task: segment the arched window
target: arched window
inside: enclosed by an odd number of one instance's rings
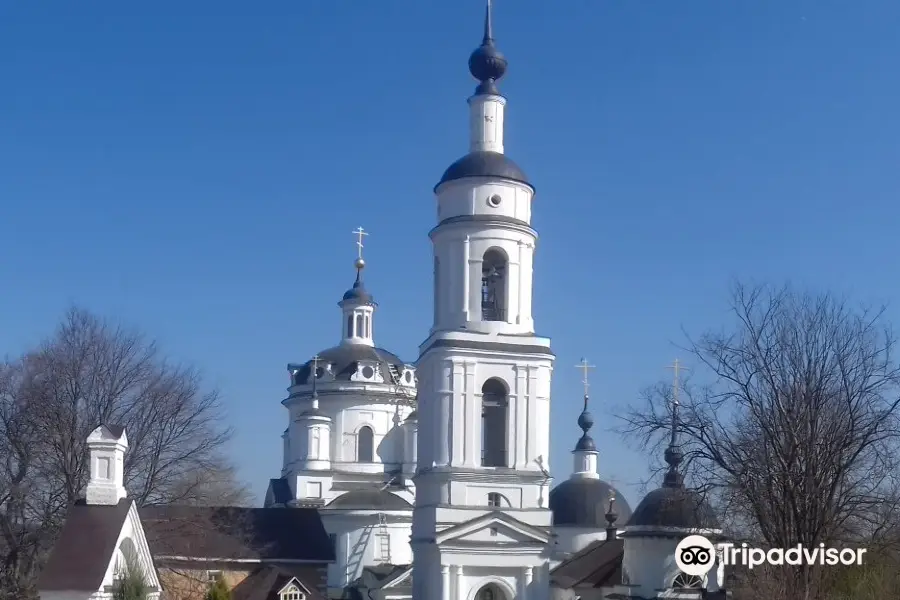
[[[488,506],[496,508],[506,506],[510,506],[509,502],[502,494],[495,492],[489,492],[488,495]]]
[[[507,466],[507,415],[508,401],[506,388],[503,382],[497,379],[488,379],[482,387],[482,466],[501,467]]]
[[[347,321],[347,326],[346,337],[348,338],[353,337],[353,327],[354,319],[353,321],[353,316],[352,314],[348,316]]]
[[[374,434],[372,429],[367,426],[362,426],[357,433],[357,458],[358,462],[362,462],[369,463],[374,462]]]
[[[506,321],[507,259],[499,249],[490,249],[484,255],[482,261],[482,318],[486,321]]]
[[[318,427],[314,427],[311,431],[311,438],[309,451],[309,455],[308,459],[312,460],[316,460],[320,458],[320,431]]]
[[[703,582],[702,578],[694,575],[689,575],[685,573],[680,573],[674,578],[672,585],[672,589],[698,589],[703,587]]]
[[[493,584],[488,584],[476,593],[475,600],[505,600],[505,594],[501,591]]]
[[[364,337],[364,331],[363,314],[357,314],[356,319],[356,337]]]

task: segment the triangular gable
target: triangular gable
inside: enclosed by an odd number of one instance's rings
[[[120,566],[119,559],[125,555],[132,553],[143,573],[146,585],[152,590],[161,591],[162,587],[158,577],[158,574],[135,503],[132,503],[116,544],[116,548],[109,560],[106,574],[104,578],[104,583],[112,583],[117,575],[117,570]]]
[[[87,438],[88,442],[94,441],[117,442],[128,448],[128,442],[124,427],[116,425],[100,425],[91,432]]]
[[[310,590],[306,587],[304,583],[295,576],[293,576],[277,590],[276,595],[280,596],[283,593],[292,585],[296,586],[301,592],[308,596],[310,595]]]
[[[403,570],[399,570],[393,577],[389,578],[381,584],[381,589],[387,589],[396,587],[410,580],[413,570],[412,566],[410,566]]]
[[[515,542],[548,543],[551,535],[546,531],[523,522],[501,511],[492,511],[466,522],[452,526],[440,532],[435,536],[435,540],[438,545],[453,541],[458,542],[470,541],[474,542],[489,541],[497,542],[504,541]],[[496,530],[497,535],[482,539],[483,535],[477,535],[492,529]],[[498,539],[502,533],[505,540]]]

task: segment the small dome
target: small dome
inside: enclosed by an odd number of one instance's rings
[[[693,529],[719,529],[720,525],[714,513],[708,505],[699,494],[682,486],[664,486],[647,494],[632,514],[631,519],[627,522],[627,526]]]
[[[474,50],[470,56],[468,63],[470,73],[480,82],[496,81],[502,78],[506,71],[509,62],[495,46],[492,40],[486,40],[483,44]]]
[[[345,292],[342,298],[342,301],[352,301],[362,303],[374,303],[374,298],[365,288],[361,280],[357,279],[352,288]]]
[[[413,508],[409,502],[402,498],[386,490],[353,490],[340,495],[328,504],[327,508],[354,509],[369,510],[367,509],[379,510],[409,510]]]
[[[568,479],[551,490],[549,497],[549,507],[553,515],[553,527],[562,526],[604,529],[608,526],[605,516],[609,506],[610,496],[615,495],[614,509],[618,516],[617,523],[622,524],[631,516],[631,510],[623,495],[610,484],[597,478]]]
[[[406,366],[403,360],[387,350],[376,348],[362,344],[344,344],[318,352],[319,368],[324,370],[329,365],[337,380],[349,381],[351,376],[356,373],[358,362],[365,361],[378,363],[384,376],[389,379],[388,383],[401,384],[400,380],[394,381],[390,366],[394,366],[399,374]],[[295,382],[302,384],[306,383],[311,373],[313,361],[309,360],[298,371],[295,377]]]
[[[510,180],[531,186],[526,175],[519,166],[504,154],[490,151],[473,151],[454,162],[444,173],[440,181],[434,189],[447,182],[472,177],[486,177]]]
[[[597,450],[594,440],[585,432],[578,441],[575,447],[575,451],[583,451],[596,452]]]

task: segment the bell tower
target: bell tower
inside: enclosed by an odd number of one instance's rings
[[[417,491],[412,534],[414,597],[420,600],[546,600],[549,596],[548,567],[551,514],[548,508],[550,385],[554,357],[548,338],[536,336],[532,311],[533,258],[538,236],[530,221],[535,189],[523,171],[505,154],[504,132],[507,101],[497,87],[509,64],[494,44],[491,1],[487,2],[482,43],[471,55],[467,66],[479,84],[468,101],[470,130],[469,152],[448,167],[435,187],[438,221],[430,233],[434,256],[434,318],[429,337],[421,344],[417,370],[419,378]],[[497,551],[508,545],[516,552]]]

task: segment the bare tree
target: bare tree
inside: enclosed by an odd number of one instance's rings
[[[195,369],[167,361],[155,343],[141,333],[110,322],[76,307],[67,312],[55,335],[33,352],[0,366],[0,546],[0,561],[6,590],[30,584],[41,559],[53,540],[70,505],[83,495],[89,472],[86,438],[100,424],[124,424],[130,445],[125,459],[126,489],[139,504],[210,502],[213,494],[240,504],[248,497],[246,488],[236,483],[225,452],[232,430],[225,424],[218,392],[204,388],[200,375]]]
[[[687,346],[698,365],[681,395],[681,435],[689,470],[697,484],[718,498],[740,534],[773,547],[806,546],[866,540],[893,521],[898,504],[894,478],[898,462],[900,372],[893,359],[894,339],[881,310],[856,309],[830,294],[799,293],[790,288],[746,287],[737,284],[733,291],[731,308],[737,325],[731,332],[707,333]],[[625,433],[641,433],[646,444],[667,426],[665,387],[659,386],[646,393],[647,405],[628,413]],[[775,573],[794,597],[821,598],[822,571],[807,567],[787,567]]]

